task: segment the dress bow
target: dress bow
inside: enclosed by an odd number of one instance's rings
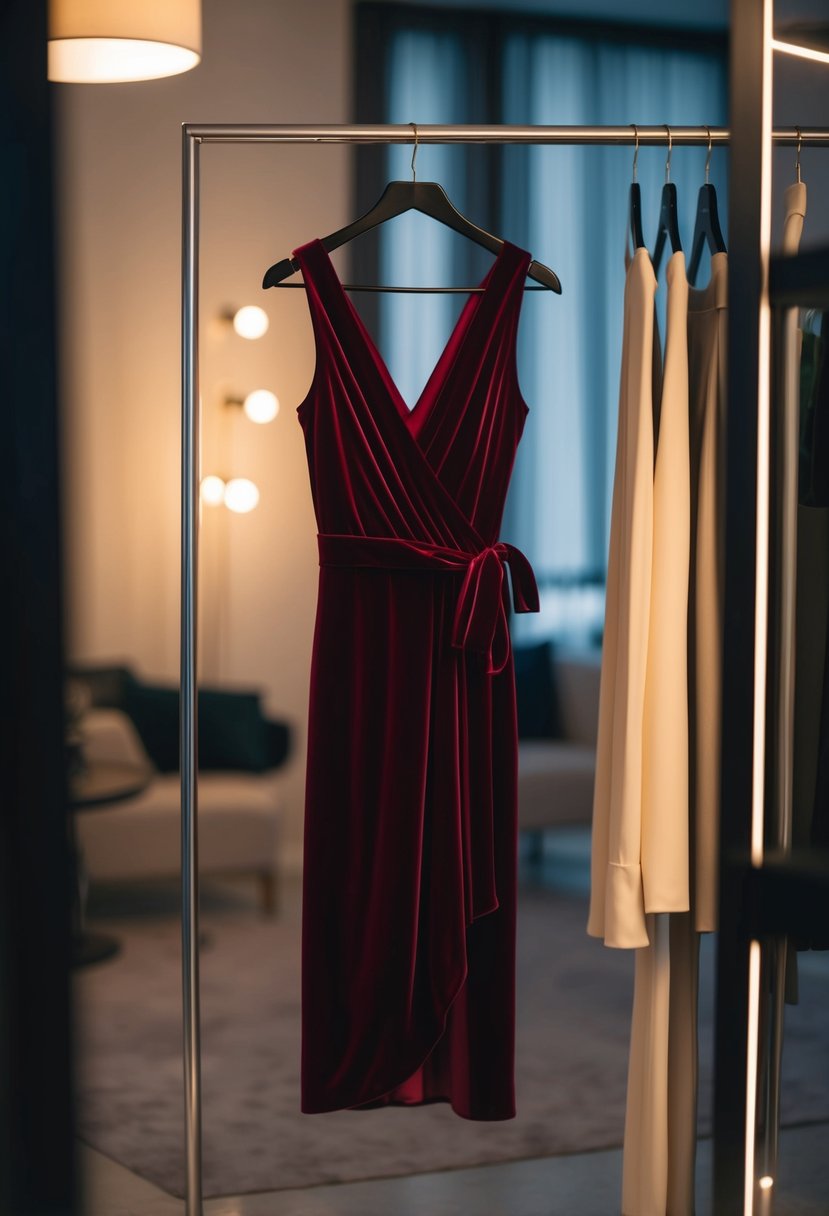
[[[487,674],[498,674],[506,667],[510,653],[510,640],[504,591],[505,563],[510,565],[514,608],[519,612],[530,612],[539,610],[538,590],[532,568],[524,555],[513,546],[502,541],[485,548],[470,558],[460,592],[455,615],[452,640],[453,646],[485,655]]]

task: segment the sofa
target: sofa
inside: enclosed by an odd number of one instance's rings
[[[525,672],[521,647],[516,647],[516,678],[519,707],[518,792],[518,829],[533,836],[539,846],[544,829],[566,825],[587,825],[591,824],[595,765],[601,656],[600,650],[569,651],[547,644],[535,648],[532,660],[535,671]],[[550,697],[554,703],[550,712],[539,716],[538,707],[527,703]],[[549,672],[537,670],[541,663],[549,665]]]
[[[135,797],[74,812],[75,832],[88,882],[110,883],[173,878],[180,874],[181,797],[178,758],[178,689],[144,683],[128,665],[72,668],[70,678],[87,686],[89,704],[78,727],[85,762],[121,761],[150,771],[149,785]],[[281,799],[279,770],[290,750],[290,733],[284,723],[269,722],[259,711],[257,691],[199,690],[198,864],[201,875],[248,875],[257,884],[259,903],[264,913],[273,914],[278,907]],[[249,743],[256,736],[258,752]]]

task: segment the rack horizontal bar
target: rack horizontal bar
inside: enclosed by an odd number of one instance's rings
[[[343,124],[331,125],[199,124],[183,123],[184,135],[204,143],[245,143],[250,142],[312,144],[409,144],[415,142],[412,124],[393,125]],[[633,124],[618,126],[417,125],[417,143],[440,144],[619,145],[633,145],[635,141]],[[809,146],[829,143],[829,128],[785,127],[773,132],[774,142],[780,146]],[[702,126],[680,127],[670,127],[672,145],[708,145],[709,128]],[[639,146],[666,146],[668,128],[661,126],[637,126]],[[729,128],[710,127],[710,139],[713,146],[729,144],[731,136]]]

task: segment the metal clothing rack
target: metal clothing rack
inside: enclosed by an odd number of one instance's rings
[[[411,125],[331,125],[203,124],[182,124],[182,341],[181,586],[180,740],[181,776],[182,956],[186,1175],[186,1216],[202,1216],[202,1191],[198,896],[197,801],[198,797],[196,681],[197,566],[199,519],[199,452],[200,448],[198,322],[200,184],[200,153],[203,144],[407,144],[416,141]],[[623,145],[668,146],[666,126],[608,126],[540,126],[418,125],[416,137],[419,144]],[[725,146],[732,142],[729,128],[671,127],[670,136],[673,146]],[[829,128],[787,128],[774,131],[770,137],[777,146],[824,146],[829,144]],[[734,231],[732,245],[740,238]]]

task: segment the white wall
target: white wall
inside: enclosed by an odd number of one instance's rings
[[[350,3],[346,0],[321,0],[301,5],[275,0],[205,0],[203,62],[194,72],[166,80],[116,86],[55,86],[58,132],[57,201],[60,239],[61,317],[67,633],[69,658],[78,661],[128,660],[146,677],[177,681],[179,656],[180,300],[180,122],[340,122],[349,120]],[[289,859],[299,861],[308,676],[317,576],[315,529],[302,436],[293,411],[310,382],[314,360],[304,293],[260,290],[263,271],[296,246],[345,222],[349,193],[347,152],[338,148],[212,147],[203,148],[202,313],[203,470],[251,475],[262,491],[261,506],[249,516],[204,510],[201,558],[200,680],[262,686],[268,710],[298,725],[295,760],[286,774]],[[257,428],[240,416],[222,420],[222,389],[245,390],[260,385],[275,389],[283,405],[275,424]],[[270,332],[256,344],[217,331],[213,319],[225,304],[263,303],[271,318]]]

